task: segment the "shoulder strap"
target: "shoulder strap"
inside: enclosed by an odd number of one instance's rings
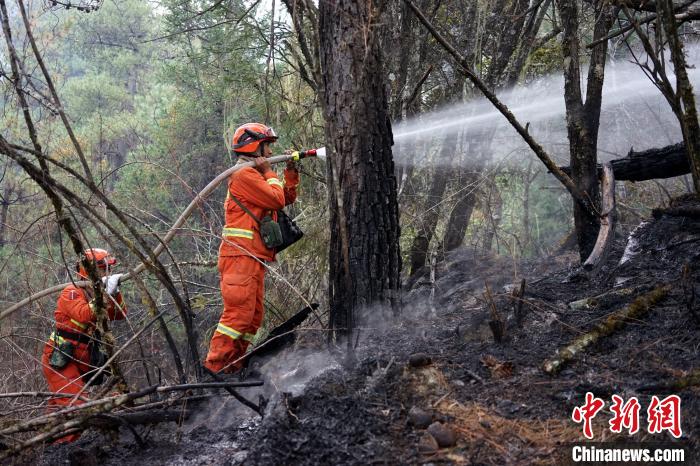
[[[261,220],[256,216],[246,207],[229,191],[229,195],[236,203],[242,209],[250,216],[259,224],[261,223]]]

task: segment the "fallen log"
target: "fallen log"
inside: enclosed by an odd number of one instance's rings
[[[0,436],[7,436],[12,434],[34,430],[58,423],[62,419],[81,416],[85,413],[89,416],[112,411],[118,407],[157,392],[164,392],[181,391],[208,388],[222,388],[233,391],[233,387],[254,387],[263,385],[263,381],[252,381],[232,382],[220,381],[216,382],[185,384],[170,386],[151,386],[136,392],[118,395],[91,401],[78,405],[71,406],[52,413],[46,414],[21,422],[0,430]],[[24,395],[21,393],[12,393],[13,396]],[[252,405],[257,409],[257,405]]]
[[[155,393],[157,386],[153,386],[137,392],[113,396],[87,402],[83,404],[71,406],[52,413],[43,415],[21,422],[15,424],[7,428],[0,430],[0,436],[7,436],[13,434],[37,429],[60,421],[55,420],[64,417],[81,415],[80,411],[94,413],[107,412],[134,400]]]
[[[571,310],[589,310],[597,307],[610,305],[612,301],[624,299],[636,293],[640,292],[642,287],[629,287],[611,291],[594,296],[585,298],[570,302],[568,305]]]
[[[134,393],[124,394],[69,408],[53,414],[29,420],[0,432],[4,436],[14,433],[31,430],[35,427],[47,428],[44,432],[25,441],[16,443],[0,453],[1,460],[40,443],[53,441],[66,435],[83,430],[90,419],[100,414],[106,414],[136,399],[144,397],[156,391],[157,386],[153,386]],[[80,416],[65,420],[55,418],[56,414],[68,412],[72,408],[79,408],[72,411],[83,411]],[[88,409],[84,408],[89,405]]]
[[[690,173],[690,167],[685,146],[682,142],[660,148],[656,148],[638,152],[631,149],[626,157],[621,158],[610,161],[615,179],[622,181],[639,181],[668,178],[684,175]],[[560,168],[564,173],[571,174],[570,166],[565,166]],[[600,176],[604,167],[599,163],[598,168]]]
[[[188,409],[171,409],[167,410],[162,409],[131,413],[114,413],[107,415],[100,414],[86,422],[87,426],[92,427],[108,429],[121,427],[125,423],[132,425],[145,425],[169,422],[180,422],[187,419],[191,415],[193,411]]]
[[[700,207],[696,206],[685,206],[682,207],[656,208],[652,210],[652,214],[654,218],[658,219],[664,215],[680,217],[687,217],[696,219],[700,219]]]
[[[671,285],[666,284],[636,298],[632,303],[613,314],[603,321],[597,324],[594,329],[578,337],[568,345],[558,351],[556,355],[543,363],[543,371],[553,376],[560,371],[564,365],[571,361],[587,348],[601,339],[612,334],[625,326],[626,321],[634,319],[641,319],[655,304],[668,295],[671,289]]]

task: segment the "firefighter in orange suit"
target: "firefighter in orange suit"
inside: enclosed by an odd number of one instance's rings
[[[42,368],[51,392],[74,395],[80,392],[86,383],[82,376],[93,369],[90,365],[89,343],[96,323],[92,293],[92,289],[77,287],[72,284],[64,288],[58,299],[55,314],[56,326],[45,345],[42,358]],[[111,321],[125,318],[126,310],[119,288],[119,281],[122,274],[110,274],[110,270],[118,261],[105,249],[92,248],[85,251],[84,256],[94,263],[108,295],[103,296],[107,314]],[[48,404],[54,408],[82,404],[82,400],[70,397],[50,398]],[[80,279],[87,279],[87,273],[80,260],[76,267]],[[78,439],[79,434],[72,434],[59,439],[58,442],[71,442]],[[60,351],[57,355],[53,356],[54,351]]]
[[[269,214],[276,220],[276,211],[296,201],[296,188],[299,182],[299,175],[294,162],[289,161],[284,172],[284,182],[279,180],[266,158],[271,156],[270,145],[278,139],[273,129],[262,124],[250,123],[238,128],[234,133],[232,143],[239,163],[254,161],[256,166],[239,169],[230,176],[225,204],[225,227],[219,253],[218,267],[220,275],[220,285],[223,301],[223,312],[212,337],[207,357],[204,364],[205,368],[214,373],[233,373],[241,370],[242,364],[238,359],[245,354],[247,348],[262,323],[264,312],[263,307],[265,263],[275,260],[275,251],[266,247],[260,234],[258,220]],[[240,207],[238,203],[242,204],[249,212]]]

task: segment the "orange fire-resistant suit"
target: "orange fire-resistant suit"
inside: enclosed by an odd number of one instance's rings
[[[234,362],[245,354],[247,348],[262,323],[264,312],[263,300],[265,267],[261,262],[275,261],[275,251],[266,247],[260,234],[258,222],[243,210],[230,196],[234,196],[259,219],[271,212],[276,221],[276,210],[296,201],[296,188],[299,182],[299,175],[297,169],[286,169],[284,173],[285,183],[281,182],[273,170],[262,174],[254,168],[248,167],[233,173],[229,179],[227,197],[225,203],[225,227],[219,253],[218,267],[220,275],[220,285],[224,308],[219,322],[213,334],[204,366],[214,372],[232,373],[240,370],[242,362]]]
[[[51,335],[45,345],[42,358],[42,368],[51,392],[75,395],[80,392],[85,384],[82,378],[83,374],[91,370],[88,344],[91,334],[95,328],[96,318],[89,303],[89,291],[69,284],[60,294],[55,312],[56,329]],[[65,367],[58,369],[50,366],[49,361],[55,343],[60,344],[64,339],[73,343],[75,349],[71,360]],[[119,310],[108,296],[104,296],[107,314],[110,320],[117,320],[125,318],[126,310],[121,293],[117,293],[113,298],[119,305]],[[74,401],[69,397],[49,399],[49,405],[54,408],[82,404],[82,400],[78,399]],[[80,434],[72,434],[59,439],[59,442],[69,442],[77,440]]]

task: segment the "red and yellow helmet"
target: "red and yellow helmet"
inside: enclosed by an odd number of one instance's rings
[[[83,256],[77,263],[76,268],[79,276],[83,278],[87,278],[88,274],[82,264],[83,257],[92,262],[94,263],[97,268],[108,270],[113,266],[117,264],[117,259],[104,249],[94,248],[87,249],[83,252]]]
[[[260,123],[247,123],[237,128],[232,139],[232,147],[234,152],[244,154],[252,154],[256,152],[261,142],[274,142],[279,138],[272,128]]]

